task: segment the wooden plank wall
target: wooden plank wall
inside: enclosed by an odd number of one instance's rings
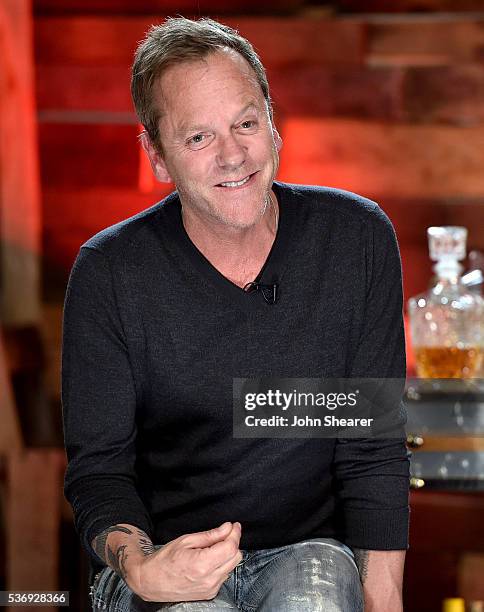
[[[284,140],[279,178],[288,181],[325,184],[353,190],[378,201],[394,221],[401,244],[406,298],[426,287],[430,273],[426,248],[425,227],[431,224],[466,224],[470,230],[470,248],[484,248],[482,231],[483,175],[483,118],[484,68],[482,62],[484,29],[482,16],[460,14],[455,16],[338,16],[322,18],[278,17],[228,17],[223,20],[251,39],[266,65],[272,89],[276,119]],[[47,277],[57,271],[61,286],[80,244],[95,232],[153,203],[167,192],[167,188],[156,184],[150,194],[139,191],[139,150],[136,140],[138,129],[129,94],[129,68],[134,48],[151,23],[161,21],[162,15],[137,17],[110,16],[38,17],[35,24],[36,82],[38,104],[44,223],[43,236]]]

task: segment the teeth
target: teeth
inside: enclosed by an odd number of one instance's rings
[[[235,187],[240,186],[244,184],[249,180],[250,176],[247,176],[246,178],[238,182],[231,182],[221,183],[222,186],[227,187]]]

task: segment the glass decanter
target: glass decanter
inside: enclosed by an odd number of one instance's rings
[[[458,262],[466,257],[467,228],[452,226],[429,227],[427,233],[431,260],[437,263],[432,267],[436,275],[429,290],[408,300],[408,307],[411,337],[415,355],[417,376],[421,378],[473,378],[479,376],[481,363],[483,358],[484,314],[484,301],[481,296],[470,291],[462,281],[463,266]]]

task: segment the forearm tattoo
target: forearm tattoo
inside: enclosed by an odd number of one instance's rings
[[[137,528],[137,532],[139,537],[138,543],[144,555],[147,556],[153,553],[155,550],[154,546],[147,534],[143,531]]]
[[[128,556],[126,551],[127,545],[122,545],[118,546],[116,550],[113,550],[108,544],[107,548],[108,556],[108,560],[109,564],[113,570],[117,573],[124,579],[126,578],[127,574],[125,563]]]
[[[367,576],[368,569],[369,551],[365,549],[352,548],[355,557],[355,562],[359,571],[360,577],[361,582],[364,583]]]
[[[107,564],[106,549],[106,545],[107,539],[110,533],[117,532],[124,533],[132,536],[132,531],[126,527],[118,526],[114,526],[107,529],[97,536],[94,541],[94,549],[97,555]]]
[[[128,557],[127,548],[127,544],[120,545],[114,548],[106,544],[110,533],[117,532],[129,535],[134,535],[131,529],[121,526],[114,526],[107,529],[95,538],[94,543],[94,550],[102,560],[124,579],[127,575],[126,568],[126,561]],[[138,544],[144,556],[152,554],[155,550],[154,546],[149,537],[143,530],[137,528],[136,530],[138,537]]]

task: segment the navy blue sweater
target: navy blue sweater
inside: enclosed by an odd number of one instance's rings
[[[62,392],[65,441],[68,459],[64,492],[73,509],[76,527],[95,569],[102,563],[89,544],[96,535],[113,524],[128,523],[145,530],[156,545],[165,543],[183,534],[212,528],[228,520],[242,523],[241,549],[276,547],[315,537],[335,537],[353,547],[384,550],[408,548],[408,495],[409,461],[404,439],[242,439],[232,437],[232,385],[234,377],[346,377],[405,378],[405,361],[400,254],[391,221],[376,203],[343,190],[274,182],[280,210],[279,226],[274,244],[258,277],[262,283],[279,282],[278,302],[268,305],[259,292],[248,293],[224,277],[196,248],[184,230],[177,191],[150,208],[95,235],[82,246],[72,270],[66,296],[63,331]]]

